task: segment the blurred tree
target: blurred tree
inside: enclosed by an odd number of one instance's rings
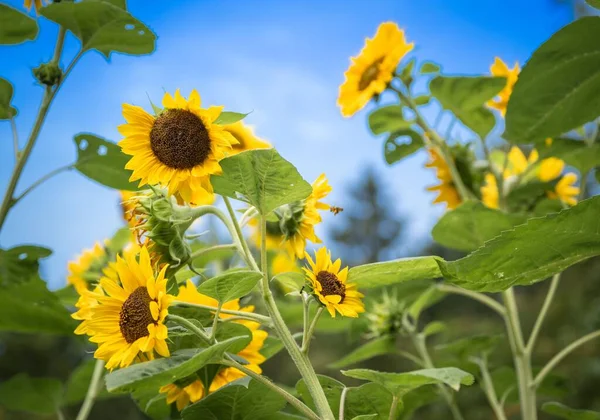
[[[348,198],[344,199],[347,204],[342,214],[344,224],[331,227],[330,233],[331,237],[342,250],[341,255],[343,261],[351,266],[389,259],[397,256],[406,220],[396,212],[396,201],[392,199],[382,179],[372,167],[368,167],[359,176],[359,181],[351,183],[348,189]]]

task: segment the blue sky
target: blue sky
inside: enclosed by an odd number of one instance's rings
[[[544,0],[476,1],[469,0],[316,1],[170,1],[154,2],[130,0],[129,10],[158,34],[157,52],[144,58],[113,54],[109,64],[96,52],[86,54],[58,95],[19,185],[18,192],[54,168],[73,162],[76,154],[72,139],[78,132],[90,132],[118,142],[117,125],[122,124],[121,104],[125,102],[148,107],[147,94],[158,103],[164,90],[171,92],[180,87],[186,96],[193,87],[200,91],[204,104],[224,105],[229,110],[253,113],[246,118],[258,135],[268,140],[311,181],[324,171],[334,188],[330,203],[349,208],[353,203],[345,201],[345,187],[357,179],[363,166],[374,165],[396,193],[398,210],[408,217],[411,241],[427,241],[430,227],[444,208],[430,206],[433,196],[423,190],[434,183],[433,174],[422,169],[427,156],[422,152],[390,168],[383,161],[383,139],[372,137],[367,130],[365,110],[350,120],[342,118],[335,104],[338,88],[350,58],[360,50],[366,37],[372,36],[380,22],[396,20],[416,46],[411,55],[440,63],[447,74],[485,74],[496,55],[510,63],[523,62],[547,37],[574,18],[569,1]],[[109,236],[121,225],[117,192],[103,187],[72,171],[57,176],[25,198],[10,214],[0,238],[0,246],[7,247],[27,242],[51,247],[55,253],[43,263],[43,275],[54,289],[65,283],[66,263],[83,249]],[[12,47],[1,47],[0,76],[15,84],[14,105],[19,109],[18,130],[23,145],[33,121],[43,90],[33,82],[30,69],[51,58],[57,30],[53,24],[42,21],[38,41]],[[13,163],[10,124],[0,121],[0,189],[5,189]],[[67,60],[77,52],[78,41],[70,36],[64,49]],[[20,9],[22,1],[7,2]],[[325,215],[325,224],[332,222],[332,215]],[[323,225],[318,232],[326,237]]]

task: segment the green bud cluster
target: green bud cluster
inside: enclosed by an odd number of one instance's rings
[[[299,229],[304,213],[304,209],[305,205],[304,201],[298,201],[284,205],[275,210],[274,213],[277,219],[277,222],[268,222],[272,225],[270,227],[274,234],[277,230],[286,240],[293,236]]]
[[[58,64],[54,62],[50,62],[48,63],[44,63],[37,67],[33,69],[33,74],[36,79],[42,84],[48,86],[53,86],[57,85],[61,80],[63,73]]]
[[[375,303],[372,308],[366,316],[369,321],[369,330],[368,337],[373,338],[385,336],[392,336],[400,333],[403,328],[403,318],[406,307],[405,303],[397,298],[395,293],[391,295],[385,290],[380,301]]]

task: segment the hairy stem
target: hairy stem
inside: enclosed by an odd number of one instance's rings
[[[340,397],[339,412],[338,420],[344,420],[345,418],[345,402],[347,394],[349,388],[345,387],[343,389]]]
[[[317,310],[313,319],[309,326],[304,339],[301,350],[306,355],[308,355],[311,340],[314,334],[314,331],[320,317],[324,310],[324,306],[320,306]]]
[[[19,158],[19,147],[18,132],[16,124],[14,117],[11,117],[10,120],[11,128],[13,136],[13,145],[15,160],[17,162]]]
[[[176,323],[194,333],[203,341],[208,345],[212,344],[211,343],[211,339],[204,331],[189,320],[183,317],[177,315],[169,314],[167,319]]]
[[[271,325],[271,319],[267,316],[251,312],[238,311],[221,308],[220,312],[224,314],[234,315],[244,319],[250,320],[258,322],[262,324]],[[214,311],[216,311],[217,307],[207,305],[178,301],[174,301],[172,305],[192,307]]]
[[[528,354],[531,355],[534,347],[542,325],[551,304],[553,300],[560,281],[561,272],[553,276],[550,286],[545,299],[534,326],[525,349]]]
[[[242,231],[237,219],[235,212],[228,198],[223,195],[223,198],[230,216],[232,223],[238,239],[238,241],[242,249],[243,256],[247,261],[248,265],[253,269],[257,271],[260,271],[252,254],[245,239],[244,239]],[[265,268],[265,273],[267,272]]]
[[[74,168],[76,164],[70,164],[58,168],[41,177],[25,190],[18,196],[14,198],[12,206],[14,205],[25,197],[25,196],[49,179],[62,172],[70,170]]]
[[[86,420],[90,413],[95,402],[96,397],[98,393],[100,385],[102,381],[103,373],[105,362],[102,360],[96,360],[95,366],[93,372],[84,401],[82,405],[76,418],[76,420]]]
[[[486,358],[485,358],[477,363],[479,367],[482,381],[481,385],[484,392],[492,409],[498,420],[507,420],[504,410],[497,396],[491,376],[488,367]]]
[[[439,284],[438,287],[441,291],[465,296],[475,300],[487,306],[496,312],[503,317],[506,315],[506,311],[503,305],[493,299],[485,294],[464,289],[456,286],[444,284]]]
[[[539,386],[547,375],[568,355],[579,347],[588,342],[596,338],[600,337],[600,330],[598,330],[593,332],[582,337],[569,345],[562,350],[550,360],[538,374],[532,384],[533,387],[535,388]]]
[[[392,401],[389,414],[389,420],[394,420],[396,419],[396,415],[399,399],[399,397],[394,395]]]

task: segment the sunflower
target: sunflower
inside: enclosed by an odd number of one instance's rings
[[[539,155],[536,149],[532,150],[527,158],[521,149],[517,146],[513,146],[510,150],[507,157],[508,161],[503,175],[505,179],[514,176],[520,175],[524,173],[530,166],[537,162]]]
[[[496,57],[494,63],[490,68],[492,76],[501,77],[506,77],[506,85],[498,94],[496,98],[492,99],[487,102],[487,106],[499,110],[502,116],[505,115],[508,102],[513,90],[513,88],[518,78],[520,70],[518,63],[511,69],[498,57]]]
[[[165,273],[167,266],[166,264],[158,274],[153,270],[147,248],[141,247],[138,262],[133,253],[124,253],[124,258],[117,256],[117,261],[105,270],[105,276],[99,281],[102,293],[97,296],[97,304],[90,308],[91,315],[82,322],[81,330],[85,330],[90,336],[90,341],[100,345],[94,354],[97,359],[105,360],[107,369],[129,366],[137,358],[141,360],[154,359],[154,352],[167,358],[170,354],[166,343],[167,331],[164,321],[168,313],[168,307],[173,298],[166,293],[166,284]]]
[[[344,117],[350,117],[365,106],[373,97],[382,93],[392,79],[397,66],[403,57],[413,49],[414,44],[406,42],[404,31],[400,29],[396,23],[386,22],[379,25],[374,38],[366,40],[365,45],[357,57],[353,57],[349,68],[345,73],[345,81],[340,87],[337,103]]]
[[[132,229],[136,227],[135,211],[136,207],[136,197],[138,193],[130,191],[120,191],[120,196],[121,200],[120,203],[123,216],[124,219]]]
[[[341,260],[332,261],[330,252],[323,246],[315,254],[315,261],[307,253],[306,258],[309,264],[309,268],[304,267],[305,274],[310,283],[313,295],[324,305],[332,317],[336,317],[336,310],[343,316],[352,317],[358,317],[358,314],[365,311],[364,306],[361,299],[364,295],[357,291],[357,286],[353,283],[347,283],[348,266],[341,270]]]
[[[103,266],[107,263],[107,256],[105,247],[99,243],[96,243],[92,249],[84,250],[75,260],[68,263],[68,271],[67,280],[69,284],[73,285],[77,292],[81,295],[83,291],[88,290],[88,285],[90,282],[90,277],[93,277],[96,272],[99,275]]]
[[[438,196],[433,203],[446,203],[448,209],[454,209],[461,203],[461,199],[457,189],[454,185],[450,171],[446,162],[435,149],[430,148],[428,150],[431,160],[424,166],[428,168],[436,168],[436,176],[440,182],[440,184],[427,188],[428,191],[437,192]]]
[[[564,203],[570,206],[573,206],[577,204],[577,198],[580,192],[580,188],[573,185],[577,182],[577,175],[574,173],[568,173],[560,179],[556,185],[554,192],[549,192],[548,194],[549,198],[554,199],[560,199]]]
[[[31,9],[33,5],[36,15],[41,7],[42,8],[46,2],[47,1],[41,0],[25,0],[24,2],[24,6],[29,12]]]
[[[262,373],[260,366],[266,359],[260,352],[268,335],[266,331],[260,330],[260,324],[254,321],[236,320],[235,322],[244,325],[251,331],[252,337],[251,342],[236,355],[246,360],[245,367],[257,373]],[[170,384],[161,388],[160,392],[167,393],[167,403],[177,402],[177,408],[180,410],[190,402],[196,402],[204,396],[204,387],[198,378],[189,385],[181,387],[176,384]],[[187,280],[186,285],[180,286],[177,300],[179,301],[210,306],[217,308],[218,301],[197,291],[196,287],[191,280]],[[230,383],[247,375],[235,368],[227,367],[219,371],[213,379],[209,387],[209,392],[213,392]],[[239,298],[222,304],[222,309],[250,312],[254,312],[254,306],[240,307]],[[220,313],[219,318],[225,319],[234,316],[228,314]]]
[[[152,116],[140,107],[127,104],[123,104],[123,115],[128,123],[118,126],[119,131],[125,138],[119,142],[124,153],[133,156],[124,167],[133,171],[129,181],[140,180],[139,185],[162,185],[168,188],[169,193],[192,205],[211,203],[215,200],[209,175],[222,173],[218,161],[229,154],[237,140],[220,125],[215,123],[222,111],[223,106],[212,106],[207,109],[202,109],[200,95],[194,89],[187,100],[177,90],[174,96],[165,92],[162,103],[165,109],[157,116]]]
[[[541,161],[539,170],[538,177],[542,182],[546,182],[551,181],[557,178],[561,175],[563,171],[565,166],[565,162],[558,158],[554,157],[550,157],[545,159]]]
[[[280,252],[272,259],[271,268],[271,272],[273,276],[278,274],[290,272],[302,272],[296,263],[295,259],[291,258],[288,253]]]
[[[223,129],[231,134],[239,143],[233,145],[232,154],[236,154],[246,150],[263,149],[267,149],[272,147],[270,143],[255,136],[254,132],[250,126],[246,125],[241,121],[235,123],[223,126]]]
[[[484,184],[481,188],[481,198],[484,205],[489,208],[496,209],[499,207],[499,194],[497,182],[496,177],[491,173],[486,173],[484,180]]]

